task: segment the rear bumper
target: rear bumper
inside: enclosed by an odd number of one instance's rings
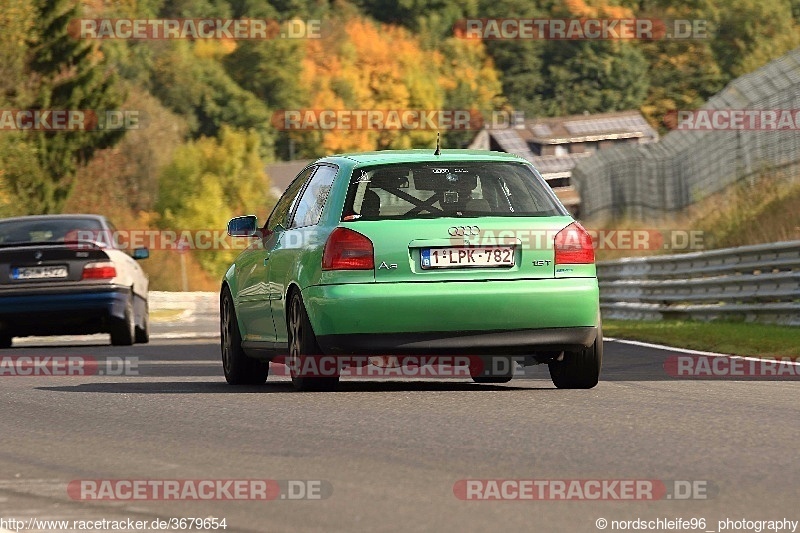
[[[422,283],[376,283],[312,286],[303,290],[303,298],[313,328],[322,349],[327,353],[435,353],[440,352],[479,353],[529,353],[533,351],[571,349],[581,346],[589,346],[594,341],[599,323],[599,296],[596,278],[563,278],[534,280]]]
[[[553,328],[486,332],[477,331],[373,334],[356,334],[324,335],[317,338],[323,352],[327,354],[382,355],[430,355],[445,354],[468,355],[528,355],[539,352],[573,351],[590,346],[596,340],[598,327],[574,327],[572,328]]]
[[[106,332],[110,319],[124,319],[126,304],[130,297],[130,288],[118,286],[107,286],[90,290],[63,292],[37,292],[33,294],[0,294],[0,333],[14,336]]]

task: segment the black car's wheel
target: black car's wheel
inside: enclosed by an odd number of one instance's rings
[[[320,357],[321,351],[317,342],[299,292],[294,292],[289,303],[287,322],[289,352],[286,362],[289,368],[293,385],[299,391],[307,391],[311,390],[320,391],[335,389],[339,381],[338,371],[331,369],[329,365],[323,365]],[[320,376],[324,372],[330,372],[331,375]]]
[[[509,382],[513,377],[514,368],[516,364],[512,358],[507,356],[487,356],[489,357],[476,358],[470,366],[470,374],[474,382],[482,384],[499,384]]]
[[[602,331],[598,327],[598,335],[592,346],[576,352],[565,352],[562,361],[553,361],[548,364],[551,378],[555,386],[560,389],[589,389],[594,387],[598,384],[602,361],[603,346]]]
[[[112,323],[110,332],[111,336],[111,344],[115,346],[128,346],[134,344],[135,336],[135,323],[133,303],[133,295],[131,295],[126,302],[124,317],[123,319],[114,319]]]
[[[143,319],[143,327],[135,326],[135,342],[144,344],[149,342],[149,304],[145,303],[145,309]]]
[[[8,335],[0,335],[0,349],[6,349],[11,347],[12,345],[12,336]]]
[[[225,287],[221,296],[220,311],[221,354],[224,373],[227,382],[232,385],[259,385],[265,383],[268,377],[269,371],[268,363],[248,357],[244,352],[241,345],[242,341],[232,297],[229,289]]]

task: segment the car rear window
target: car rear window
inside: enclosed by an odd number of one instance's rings
[[[103,229],[102,224],[97,219],[83,218],[56,218],[48,219],[27,219],[0,221],[0,244],[63,242],[70,234],[80,230],[89,230],[98,232]]]
[[[342,221],[455,217],[505,216],[509,217],[554,216],[566,214],[547,184],[526,165],[512,162],[449,162],[445,163],[414,163],[385,165],[356,168],[351,177],[343,214]]]

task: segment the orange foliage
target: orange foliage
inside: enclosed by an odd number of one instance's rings
[[[351,18],[321,39],[307,40],[302,82],[312,96],[305,107],[315,110],[415,110],[432,111],[445,109],[449,94],[454,91],[466,92],[474,101],[470,108],[482,110],[491,109],[500,88],[499,75],[486,55],[483,43],[454,38],[447,41],[447,53],[423,49],[417,37],[401,27],[377,24],[365,18]],[[320,146],[322,153],[428,146],[435,142],[436,132],[427,130],[330,130],[321,132],[295,134],[295,138]]]
[[[442,62],[439,53],[423,52],[413,37],[405,29],[384,25],[377,25],[363,19],[350,19],[340,30],[322,39],[308,41],[303,72],[303,83],[311,89],[310,109],[357,109],[372,110],[437,109],[444,100],[440,90],[420,87],[420,83],[430,77],[416,71],[415,65]],[[321,144],[324,152],[357,151],[392,145],[404,134],[400,131],[334,130],[322,133]]]
[[[591,6],[584,0],[565,0],[565,4],[570,13],[578,17],[589,18],[598,18],[603,17],[615,19],[616,18],[633,18],[633,13],[630,9],[620,6],[609,5],[607,0],[600,0],[593,2]]]

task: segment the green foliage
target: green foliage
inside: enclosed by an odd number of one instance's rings
[[[657,41],[642,48],[650,66],[648,72],[651,84],[647,98],[641,108],[644,115],[650,118],[652,123],[660,123],[669,111],[680,109],[695,109],[699,107],[713,95],[722,90],[728,78],[724,75],[715,61],[708,42],[680,41]]]
[[[296,82],[302,73],[305,50],[304,45],[300,40],[276,39],[260,42],[244,42],[232,53],[223,59],[223,63],[230,76],[243,88],[251,92],[271,109],[296,109],[308,98],[307,90]]]
[[[162,2],[159,16],[165,18],[226,18],[231,16],[231,12],[230,7],[225,0],[167,0]]]
[[[42,199],[53,197],[53,185],[40,165],[36,146],[21,134],[5,132],[0,135],[0,213],[2,217],[44,212],[47,208]]]
[[[223,230],[231,216],[243,213],[259,213],[263,218],[274,201],[267,194],[269,184],[259,154],[259,136],[254,132],[236,131],[223,125],[218,138],[204,137],[188,142],[175,152],[172,162],[165,167],[161,175],[159,185],[159,197],[156,208],[161,217],[159,224],[163,229],[184,230]],[[237,253],[231,250],[210,250],[197,253],[196,258],[206,272],[220,274]]]
[[[800,45],[800,34],[794,17],[797,7],[789,0],[735,0],[720,9],[715,24],[716,32],[712,45],[721,69],[734,77],[750,72],[774,58]]]
[[[298,40],[283,40],[277,39],[263,42],[244,42],[232,53],[223,59],[223,64],[230,77],[244,89],[255,95],[257,99],[272,110],[300,109],[309,99],[308,88],[298,82],[302,75],[305,48],[304,43]],[[288,159],[288,136],[279,132],[272,133],[270,129],[270,137],[265,139],[264,146],[272,146],[274,134],[275,152]],[[260,125],[265,126],[269,121],[268,119]]]
[[[116,77],[93,44],[75,39],[68,34],[68,22],[80,16],[78,4],[71,0],[38,0],[35,6],[37,16],[34,28],[35,40],[31,50],[30,72],[39,81],[33,109],[90,110],[99,113],[119,108],[123,99]],[[74,174],[79,166],[90,160],[96,151],[116,144],[125,133],[121,130],[63,132],[51,131],[33,133],[41,166],[49,182],[36,189],[43,197],[37,199],[43,212],[58,212],[70,193]]]
[[[545,43],[541,40],[492,40],[484,41],[487,51],[502,75],[502,91],[512,106],[532,117],[544,115],[541,105],[543,98],[542,94],[547,85],[547,65],[551,63],[543,54]],[[480,17],[491,18],[505,18],[509,17],[530,18],[545,18],[549,15],[546,10],[539,7],[537,2],[526,0],[498,0],[494,1],[480,0]]]
[[[453,35],[453,28],[460,19],[482,16],[486,16],[479,7],[479,0],[360,0],[355,3],[368,15],[379,21],[389,24],[405,26],[415,33],[419,34],[424,45],[429,48],[439,48],[445,39]]]
[[[594,113],[638,108],[644,102],[649,86],[648,65],[641,51],[628,44],[609,41],[585,42],[549,43],[545,53],[549,63],[545,70],[546,74],[544,85],[540,93],[545,114],[553,116],[575,114],[585,112]]]
[[[156,56],[152,77],[152,91],[168,108],[187,118],[192,136],[216,136],[224,125],[235,128],[255,130],[261,138],[262,155],[270,156],[273,139],[270,124],[271,115],[266,105],[257,96],[241,87],[229,77],[221,64],[211,58],[196,56],[193,44],[185,41],[164,43]]]
[[[30,34],[33,28],[35,20],[34,12],[30,9],[28,0],[6,0],[3,7],[0,11],[0,103],[7,98],[19,101],[26,99],[19,92],[23,90],[23,81],[25,77],[25,58],[29,45]]]

